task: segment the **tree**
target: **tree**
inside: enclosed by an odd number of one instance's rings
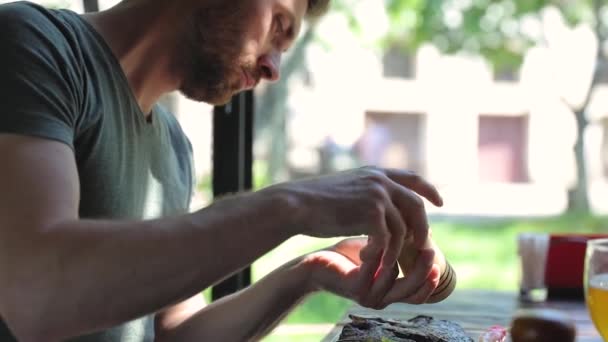
[[[528,32],[523,28],[531,22],[538,21],[543,11],[550,7],[557,9],[570,25],[590,24],[599,43],[608,42],[608,4],[601,0],[384,0],[389,20],[388,30],[376,46],[384,51],[398,45],[412,52],[424,43],[431,43],[445,53],[465,52],[483,56],[494,68],[496,73],[503,73],[521,66],[526,51],[532,46],[545,43],[545,37]],[[263,140],[270,157],[269,166],[270,178],[274,181],[285,168],[285,158],[287,147],[287,138],[285,134],[287,87],[289,78],[307,71],[305,56],[306,49],[315,39],[315,24],[308,28],[292,53],[286,58],[282,72],[282,81],[257,93],[257,109],[256,130]],[[584,135],[588,123],[586,118],[591,94],[608,64],[605,54],[600,47],[595,58],[595,68],[584,100],[575,105],[568,103],[576,119],[576,141],[573,148],[576,164],[576,182],[569,192],[569,211],[588,213],[589,209],[586,169]],[[333,0],[332,10],[346,16],[354,31],[362,31],[357,18],[353,12],[354,4],[359,0]]]
[[[409,49],[415,49],[423,43],[430,42],[446,53],[467,52],[483,56],[492,64],[497,72],[520,66],[526,50],[535,44],[542,43],[545,37],[532,34],[521,28],[528,23],[538,19],[542,11],[550,7],[558,10],[570,25],[585,23],[591,26],[596,37],[600,43],[595,60],[595,67],[586,96],[580,104],[569,104],[576,119],[576,141],[574,147],[576,166],[576,183],[569,192],[569,211],[588,213],[590,209],[588,196],[585,154],[584,133],[587,126],[587,114],[592,90],[598,83],[600,76],[607,64],[605,54],[601,47],[603,42],[608,42],[608,4],[602,0],[385,0],[390,24],[383,42],[384,47],[398,41]]]
[[[288,85],[290,78],[296,76],[300,73],[306,72],[307,67],[306,63],[305,54],[306,49],[310,43],[314,40],[315,34],[315,23],[311,22],[306,28],[304,32],[294,47],[292,52],[288,54],[281,68],[281,78],[279,82],[256,93],[255,124],[256,139],[258,144],[262,144],[266,154],[268,155],[268,177],[273,183],[281,179],[286,167],[287,138],[286,127],[287,111]]]

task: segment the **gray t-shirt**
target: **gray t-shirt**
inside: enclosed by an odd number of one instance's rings
[[[0,6],[0,133],[12,133],[46,138],[64,143],[73,149],[80,178],[81,195],[79,213],[81,218],[128,219],[147,219],[187,212],[193,188],[192,152],[190,144],[175,118],[156,105],[150,121],[146,121],[133,95],[119,63],[103,40],[88,23],[75,13],[67,10],[50,10],[25,1]],[[145,317],[128,324],[75,340],[84,341],[140,342],[153,340],[152,317]],[[14,341],[5,325],[0,321],[0,341]]]

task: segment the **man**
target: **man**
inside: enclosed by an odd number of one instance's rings
[[[293,44],[305,16],[320,15],[328,0],[126,0],[108,11],[82,16],[63,10],[49,10],[23,1],[0,6],[0,190],[0,315],[5,326],[0,332],[0,340],[55,341],[74,338],[78,341],[237,341],[261,338],[296,304],[314,291],[326,290],[378,309],[395,302],[423,303],[438,283],[438,267],[432,264],[433,252],[422,248],[429,234],[422,196],[441,206],[441,197],[429,183],[406,171],[365,168],[310,180],[275,185],[261,191],[230,196],[197,212],[187,213],[192,185],[190,146],[175,119],[155,105],[160,96],[175,89],[196,100],[217,104],[225,103],[234,93],[255,87],[261,79],[278,80],[281,54]],[[367,235],[366,239],[349,239],[327,249],[292,260],[251,287],[205,307],[198,293],[237,271],[297,233],[321,237]],[[412,234],[422,254],[407,279],[397,279],[396,261],[406,234]]]

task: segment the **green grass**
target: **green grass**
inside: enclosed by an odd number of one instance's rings
[[[555,218],[458,222],[450,221],[436,221],[432,223],[433,231],[433,238],[440,247],[458,274],[458,289],[474,288],[508,290],[514,291],[518,288],[519,268],[516,244],[517,235],[521,232],[542,232],[563,233],[572,232],[587,233],[608,232],[608,220],[596,217],[571,215]],[[340,319],[352,302],[327,293],[321,293],[310,297],[288,316],[285,323],[333,323]],[[252,277],[257,280],[280,265],[302,254],[330,245],[339,239],[319,239],[299,236],[293,238],[269,253],[254,264]]]

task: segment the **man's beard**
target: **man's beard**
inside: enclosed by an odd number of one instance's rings
[[[226,104],[235,93],[239,91],[242,84],[243,68],[257,81],[259,77],[255,67],[256,62],[255,57],[243,56],[244,40],[246,25],[243,19],[247,17],[250,1],[240,1],[218,1],[213,4],[197,10],[186,24],[181,41],[177,42],[177,54],[174,69],[183,80],[179,90],[187,97],[196,101],[201,101],[216,105]]]

